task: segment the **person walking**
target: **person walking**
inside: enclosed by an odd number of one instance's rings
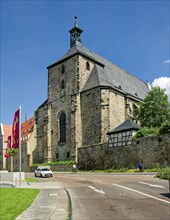
[[[142,172],[143,170],[143,166],[141,162],[138,164],[139,171]]]
[[[76,172],[76,168],[77,170],[76,165],[77,164],[73,164],[72,171],[75,172]]]

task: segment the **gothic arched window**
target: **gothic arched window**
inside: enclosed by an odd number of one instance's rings
[[[62,112],[60,116],[60,143],[66,142],[66,116],[64,112]]]

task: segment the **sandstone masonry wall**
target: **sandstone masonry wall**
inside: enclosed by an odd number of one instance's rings
[[[82,146],[92,145],[92,144],[101,142],[101,115],[100,96],[100,88],[95,88],[81,94],[81,108],[82,128],[82,140],[83,138]]]
[[[41,163],[45,161],[48,161],[48,156],[47,151],[48,153],[47,144],[47,132],[48,114],[48,105],[46,104],[40,108],[36,110],[35,115],[35,123],[34,127],[35,133],[35,148],[33,152],[32,158],[32,162],[35,163]]]
[[[106,133],[109,131],[113,130],[115,128],[125,121],[125,116],[126,112],[125,105],[125,100],[124,95],[116,91],[112,90],[110,90],[110,97],[109,101],[110,107],[110,126]],[[107,140],[106,141],[107,143]]]
[[[48,116],[49,120],[48,125],[48,159],[51,153],[51,161],[60,160],[71,160],[76,158],[76,153],[77,147],[82,147],[82,130],[81,107],[80,92],[83,88],[87,79],[88,78],[93,67],[93,64],[86,59],[81,56],[77,55],[69,59],[50,68],[49,67],[48,78]],[[63,111],[66,115],[66,143],[60,143],[60,116]],[[90,69],[86,69],[86,63],[89,62]],[[64,65],[64,71],[62,70]]]
[[[84,170],[102,169],[123,168],[127,168],[132,169],[136,168],[141,160],[145,168],[151,168],[155,167],[159,164],[164,166],[165,164],[170,166],[170,134],[165,134],[167,135],[162,135],[158,137],[146,137],[138,139],[134,139],[132,145],[119,147],[109,148],[107,144],[103,144],[80,148],[78,150],[78,160],[79,168]]]

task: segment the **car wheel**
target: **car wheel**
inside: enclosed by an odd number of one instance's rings
[[[35,177],[37,177],[37,174],[35,172]]]

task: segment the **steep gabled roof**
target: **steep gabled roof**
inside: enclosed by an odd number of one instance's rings
[[[34,117],[31,118],[23,123],[22,122],[21,129],[21,134],[22,142],[27,141],[28,140],[30,136],[33,131],[34,125]]]
[[[94,53],[94,52],[87,48],[83,47],[81,43],[77,41],[75,46],[70,48],[66,53],[65,55],[55,62],[47,67],[48,68],[52,67],[62,62],[63,62],[68,59],[78,54],[82,54],[81,55],[88,58],[102,66],[105,65],[99,60],[101,59],[98,59],[100,56]]]
[[[139,130],[141,127],[137,124],[132,121],[132,119],[127,119],[126,121],[121,124],[113,130],[107,133],[108,134],[110,134],[124,131],[129,130]]]
[[[35,110],[37,110],[45,106],[46,104],[47,106],[48,100],[49,99],[47,99]]]
[[[90,75],[85,84],[84,89],[83,87],[82,92],[96,87],[99,86],[107,86],[112,87],[112,85],[113,84],[109,83],[109,79],[107,79],[107,75],[104,68],[100,67],[102,66],[95,65]]]
[[[111,87],[120,91],[125,94],[130,95],[138,99],[143,100],[149,90],[149,89],[146,83],[114,64],[108,60],[95,53],[91,50],[82,46],[83,45],[78,42],[77,41],[75,47],[71,47],[63,57],[51,65],[46,68],[49,68],[58,64],[78,54],[83,56],[94,62],[96,64],[84,87],[82,91],[85,91],[91,88],[92,88],[96,87],[97,83],[99,86],[106,86]]]

